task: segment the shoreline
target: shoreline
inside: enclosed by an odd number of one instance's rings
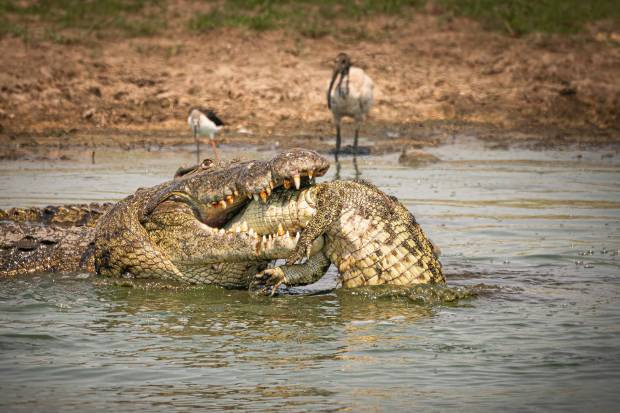
[[[403,125],[370,121],[361,130],[361,141],[367,155],[382,155],[388,153],[399,153],[406,149],[421,149],[449,144],[459,139],[472,138],[479,140],[489,149],[524,148],[534,150],[549,150],[571,147],[582,149],[610,147],[620,149],[620,136],[608,130],[575,131],[571,134],[561,130],[540,129],[528,131],[508,130],[492,125],[476,125],[451,122],[432,122]],[[11,134],[4,138],[0,147],[0,160],[26,160],[49,159],[52,153],[66,150],[95,150],[105,148],[116,148],[124,150],[168,148],[193,145],[194,141],[188,129],[154,129],[139,128],[127,129],[97,128],[80,130],[55,130],[51,132],[30,133],[26,132]],[[331,122],[301,124],[296,128],[289,126],[268,135],[256,133],[251,129],[235,130],[227,129],[218,134],[216,139],[217,145],[240,146],[250,146],[261,149],[286,149],[296,147],[305,147],[328,155],[334,148],[334,139]],[[352,142],[351,136],[352,128],[345,125],[343,129],[343,147],[345,151]],[[200,144],[208,144],[208,138],[203,137]],[[58,155],[57,159],[62,160],[62,155]]]
[[[176,25],[150,37],[105,37],[67,44],[44,40],[28,43],[17,37],[0,37],[0,48],[5,52],[0,65],[0,148],[5,152],[12,148],[79,146],[175,145],[192,141],[185,119],[191,106],[213,107],[228,126],[218,137],[222,143],[238,142],[267,146],[278,140],[283,145],[304,146],[325,151],[335,132],[324,99],[335,55],[346,50],[355,64],[365,69],[375,83],[374,103],[368,121],[362,126],[361,136],[379,144],[377,151],[390,151],[402,145],[436,145],[455,135],[475,136],[498,146],[525,145],[541,148],[569,145],[604,145],[620,143],[620,43],[612,36],[602,36],[594,28],[579,35],[565,36],[535,33],[516,38],[485,30],[474,21],[459,17],[447,21],[433,14],[416,13],[407,19],[384,16],[359,21],[360,26],[377,35],[371,38],[345,39],[330,35],[318,38],[305,37],[282,30],[259,32],[222,27],[205,33],[191,33]],[[342,143],[348,144],[352,133],[345,124]]]

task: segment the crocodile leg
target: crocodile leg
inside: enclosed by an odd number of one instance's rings
[[[309,221],[306,227],[302,232],[299,240],[294,251],[287,259],[287,264],[290,265],[299,262],[305,257],[310,257],[313,242],[338,220],[342,209],[342,197],[328,185],[322,184],[315,186],[316,206],[316,213]]]
[[[289,286],[306,285],[311,284],[319,280],[325,273],[331,264],[331,261],[327,258],[323,252],[319,252],[311,256],[305,263],[301,264],[284,265],[267,269],[256,275],[251,287],[257,287],[261,286],[260,293],[266,293],[270,286],[272,296],[281,284],[285,284]]]
[[[131,204],[123,203],[118,203],[106,214],[98,220],[94,247],[95,255],[94,264],[96,272],[103,275],[114,276],[146,277],[153,276],[163,279],[172,279],[187,281],[183,275],[167,256],[156,248],[152,243],[145,229],[140,223],[137,217],[138,213]]]
[[[95,268],[98,274],[109,276],[123,276],[128,275],[134,277],[148,277],[153,276],[163,279],[176,279],[182,281],[188,281],[167,256],[153,246],[148,240],[148,234],[143,232],[139,234],[127,234],[115,244],[113,248],[107,248],[99,249],[95,261]]]
[[[95,269],[98,274],[109,276],[154,277],[165,279],[174,279],[182,281],[188,281],[168,257],[152,244],[144,228],[136,227],[133,231],[122,234],[111,233],[109,238],[105,236],[95,240],[95,247],[97,252],[95,256]]]

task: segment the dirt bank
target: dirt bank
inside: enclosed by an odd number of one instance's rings
[[[220,135],[223,141],[278,145],[300,144],[328,149],[333,132],[325,102],[325,92],[330,74],[331,60],[340,51],[347,51],[358,65],[364,67],[376,83],[375,105],[362,134],[378,144],[377,151],[398,149],[411,141],[420,145],[436,144],[453,135],[470,134],[498,143],[528,142],[543,146],[570,143],[600,144],[620,141],[620,36],[614,33],[602,34],[593,29],[577,36],[530,35],[517,39],[484,30],[476,23],[462,18],[448,21],[432,14],[417,14],[407,21],[396,17],[377,17],[364,23],[368,34],[364,40],[344,41],[332,36],[313,39],[281,30],[258,33],[234,29],[218,29],[205,34],[195,34],[173,24],[156,36],[140,38],[107,38],[69,45],[46,41],[24,43],[23,39],[8,36],[0,40],[0,135],[5,159],[18,154],[19,148],[42,145],[108,145],[175,144],[192,142],[185,119],[190,105],[212,105],[230,126]]]

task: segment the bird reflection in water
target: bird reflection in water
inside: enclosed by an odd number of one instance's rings
[[[352,163],[354,172],[354,179],[360,179],[361,175],[361,171],[360,171],[356,155],[353,155],[352,159]],[[336,170],[335,175],[335,179],[337,180],[341,179],[341,161],[339,157],[335,157]]]

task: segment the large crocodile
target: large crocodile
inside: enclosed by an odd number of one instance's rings
[[[259,233],[303,229],[301,236],[285,265],[268,269],[257,275],[255,283],[272,287],[272,293],[281,284],[302,285],[314,282],[321,278],[331,263],[338,267],[343,287],[388,284],[406,285],[424,283],[441,283],[445,281],[435,249],[411,213],[394,197],[390,197],[368,182],[362,181],[333,181],[315,185],[298,191],[276,191],[265,204],[251,204],[242,212],[231,225],[246,222]],[[317,241],[323,247],[315,252]],[[306,263],[299,263],[306,258]]]
[[[176,179],[152,188],[140,190],[108,209],[97,221],[97,227],[70,227],[60,230],[61,235],[51,240],[50,235],[25,237],[13,243],[3,242],[0,271],[6,274],[50,270],[73,271],[81,269],[107,275],[166,278],[195,283],[211,283],[231,287],[247,287],[251,282],[272,290],[282,283],[290,285],[307,284],[321,277],[332,262],[337,264],[345,287],[390,283],[406,284],[444,281],[439,262],[430,243],[411,214],[394,198],[386,195],[368,182],[337,181],[312,185],[313,177],[322,175],[328,168],[327,161],[313,151],[293,150],[279,155],[270,161],[235,162],[227,164],[204,163],[196,168],[180,172]],[[24,233],[23,224],[4,221],[3,225],[12,225],[13,240]],[[268,263],[279,258],[288,258],[287,265],[266,269]],[[63,255],[73,255],[60,265]],[[295,263],[304,257],[308,258],[305,263]],[[88,225],[97,219],[89,216]]]

